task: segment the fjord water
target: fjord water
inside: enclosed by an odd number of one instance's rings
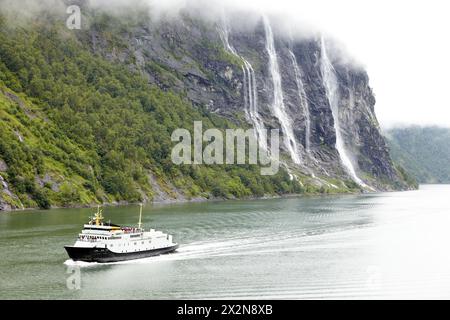
[[[358,298],[450,298],[450,197],[450,186],[427,185],[418,191],[341,196],[305,197],[264,200],[146,206],[143,225],[171,232],[181,245],[178,253],[117,264],[75,264],[67,260],[63,246],[72,243],[93,209],[75,209],[6,213],[0,214],[0,299],[146,299],[189,298],[193,299],[250,298],[298,299],[319,298],[353,299]],[[137,223],[138,206],[106,208],[105,215],[114,222],[126,225]],[[72,282],[81,286],[78,291],[74,285],[67,287],[67,280],[79,275],[79,279]]]

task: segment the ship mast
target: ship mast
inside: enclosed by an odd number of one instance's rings
[[[94,217],[95,219],[95,224],[98,226],[100,226],[102,221],[103,221],[102,210],[101,211],[100,206],[97,207],[97,212]]]
[[[140,214],[139,218],[138,229],[141,229],[142,223],[142,215],[143,205],[141,202],[140,207]]]

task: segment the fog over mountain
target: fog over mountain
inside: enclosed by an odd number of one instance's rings
[[[335,1],[329,0],[306,1],[302,0],[248,0],[244,1],[234,0],[223,1],[177,0],[156,1],[152,0],[89,0],[92,5],[110,9],[126,6],[138,6],[149,5],[156,16],[162,13],[169,14],[177,13],[181,8],[191,7],[204,17],[213,18],[219,16],[224,7],[228,10],[246,10],[269,13],[273,16],[284,17],[280,20],[297,34],[304,34],[312,30],[330,34],[346,46],[348,52],[367,68],[372,86],[377,96],[376,112],[382,126],[387,127],[400,124],[435,124],[450,126],[450,116],[446,93],[446,76],[450,71],[450,46],[446,40],[450,24],[447,14],[449,10],[448,1],[399,0],[394,2],[385,0],[373,2],[350,0]],[[61,9],[60,0],[48,0],[42,1],[26,0],[22,1],[2,0],[0,6],[1,10],[13,6],[20,10],[21,15],[26,16],[41,8]],[[78,1],[65,1],[71,3]]]

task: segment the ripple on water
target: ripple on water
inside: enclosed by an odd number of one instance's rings
[[[177,252],[172,254],[112,264],[85,263],[67,260],[63,247],[73,241],[90,210],[65,211],[55,210],[30,214],[25,217],[19,214],[0,216],[0,237],[1,243],[0,280],[2,284],[1,298],[76,298],[89,299],[98,297],[111,298],[146,298],[221,299],[225,298],[282,299],[422,298],[450,297],[450,259],[446,253],[450,237],[450,226],[448,194],[450,187],[426,187],[419,192],[353,196],[317,197],[212,203],[149,208],[145,228],[154,227],[170,232],[181,246]],[[66,289],[67,268],[78,265],[82,270],[82,289],[75,293]],[[111,215],[124,224],[136,223],[136,207],[111,209]]]

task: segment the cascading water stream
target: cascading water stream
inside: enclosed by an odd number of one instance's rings
[[[256,131],[256,137],[261,148],[264,150],[268,151],[267,138],[263,131],[265,130],[264,123],[259,114],[258,106],[257,91],[256,79],[254,70],[251,64],[242,56],[238,54],[234,47],[230,44],[228,26],[225,19],[223,18],[222,27],[219,31],[222,41],[226,50],[241,60],[242,60],[243,64],[242,68],[244,76],[244,90],[245,110],[246,118],[253,126]]]
[[[263,18],[266,36],[266,49],[269,56],[269,69],[273,83],[274,102],[271,106],[271,110],[273,114],[279,121],[284,135],[284,143],[292,159],[295,164],[301,164],[300,152],[299,151],[292,127],[292,119],[288,116],[284,102],[280,72],[279,69],[278,58],[275,47],[273,32],[268,18],[265,15]]]
[[[340,156],[342,163],[354,181],[362,187],[364,187],[373,190],[370,186],[366,185],[357,175],[354,167],[348,155],[343,139],[341,131],[339,115],[339,103],[338,84],[334,68],[329,58],[327,53],[325,41],[323,37],[321,37],[321,69],[323,81],[326,91],[334,120],[334,124],[336,135],[336,148]]]
[[[308,156],[311,157],[310,149],[311,133],[311,124],[309,107],[306,94],[304,89],[304,85],[302,79],[302,75],[294,53],[293,53],[291,49],[289,51],[295,75],[299,98],[300,102],[300,106],[302,110],[305,117],[305,149]]]
[[[314,157],[311,153],[310,147],[311,131],[311,126],[310,113],[308,101],[304,88],[304,84],[302,80],[302,74],[295,55],[291,49],[288,50],[290,55],[296,79],[297,88],[300,101],[300,106],[305,116],[305,146],[306,154],[309,159],[313,160],[316,165],[319,166],[320,170],[324,170],[326,173],[326,170],[320,166],[319,162]],[[308,168],[307,169],[312,178],[313,178],[330,187],[338,190],[337,186],[316,176],[312,169]]]

